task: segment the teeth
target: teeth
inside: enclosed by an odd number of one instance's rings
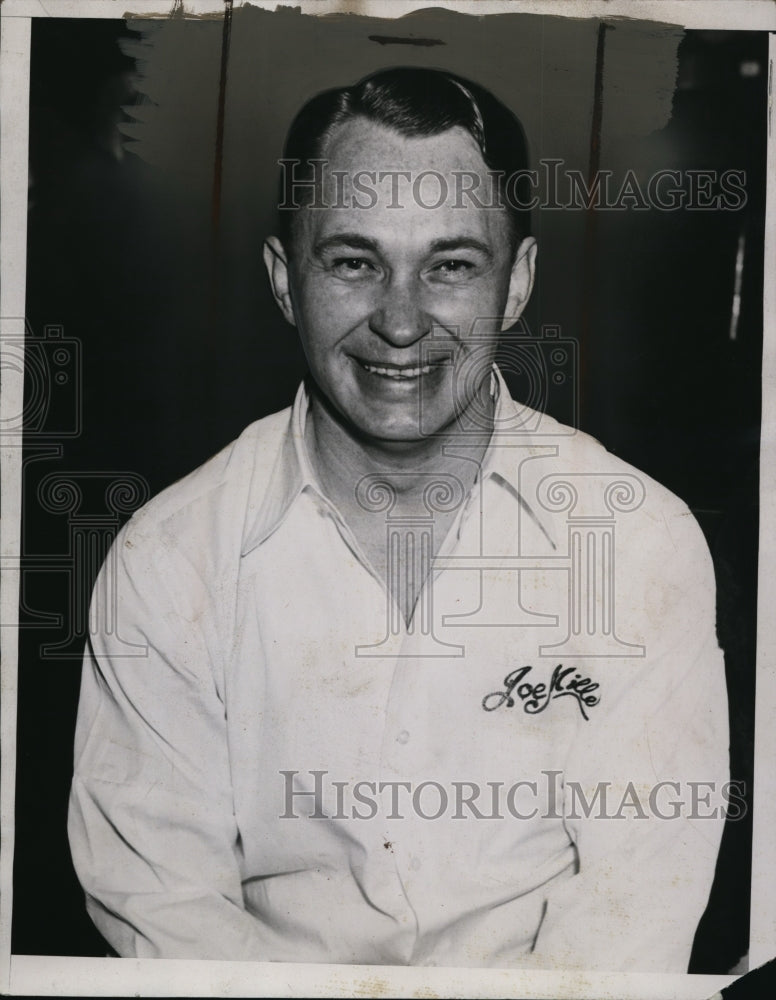
[[[430,373],[432,369],[432,365],[428,365],[412,368],[404,368],[386,367],[371,365],[363,362],[363,366],[366,371],[398,380],[416,378],[422,375],[426,375]]]

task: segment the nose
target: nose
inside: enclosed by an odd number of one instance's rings
[[[393,280],[384,287],[379,300],[369,318],[370,329],[390,344],[397,347],[409,347],[430,332],[432,324],[431,319],[422,307],[421,292],[416,283],[410,280]]]

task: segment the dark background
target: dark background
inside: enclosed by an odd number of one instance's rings
[[[242,9],[225,35],[221,22],[180,22],[175,46],[148,25],[118,21],[34,19],[32,33],[27,318],[26,427],[14,885],[13,952],[30,954],[104,955],[108,948],[88,921],[69,857],[65,827],[87,596],[109,540],[133,508],[216,452],[254,419],[288,405],[305,366],[299,347],[271,301],[260,263],[261,238],[271,231],[275,165],[290,115],[307,96],[387,64],[446,66],[491,87],[523,117],[534,157],[560,155],[579,168],[624,164],[647,177],[655,168],[745,170],[747,205],[736,211],[535,212],[534,226],[540,246],[539,281],[525,319],[538,344],[546,323],[579,342],[579,364],[567,391],[546,399],[548,410],[565,421],[577,409],[579,427],[686,499],[706,534],[718,576],[718,630],[729,677],[732,777],[747,784],[748,817],[727,825],[710,904],[696,936],[691,972],[725,973],[748,948],[755,649],[767,47],[766,33],[688,31],[680,38],[669,121],[635,138],[607,123],[607,107],[623,100],[623,81],[606,78],[608,45],[627,51],[627,26],[509,14],[497,21],[434,11],[392,22],[361,18],[310,18]],[[542,76],[530,67],[528,90],[510,102],[509,31],[528,58],[541,37]],[[731,338],[736,256],[743,250],[740,316]],[[466,70],[479,35],[495,69]],[[633,34],[648,60],[659,31]],[[180,62],[180,39],[190,46],[191,59]]]

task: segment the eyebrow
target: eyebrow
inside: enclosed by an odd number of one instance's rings
[[[346,232],[333,234],[318,241],[313,248],[314,254],[319,256],[331,249],[349,248],[379,253],[379,246],[376,241],[359,234]]]
[[[333,234],[318,241],[313,248],[313,252],[317,257],[329,251],[346,248],[371,252],[378,254],[381,252],[378,242],[361,234],[348,232]],[[493,252],[487,244],[473,237],[462,236],[458,237],[442,238],[433,241],[427,250],[428,254],[460,251],[466,249],[482,254],[489,262],[493,260]]]
[[[439,239],[434,241],[429,248],[429,253],[452,252],[459,250],[468,249],[479,253],[486,257],[490,262],[493,258],[493,253],[490,247],[485,243],[473,237],[451,237],[453,238]]]

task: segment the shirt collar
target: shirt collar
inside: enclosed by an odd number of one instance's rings
[[[299,386],[268,482],[263,464],[258,455],[253,471],[242,553],[246,554],[259,545],[281,525],[296,498],[307,488],[323,497],[305,442],[305,430],[310,403],[307,385],[303,381]],[[479,481],[484,483],[489,477],[506,489],[534,520],[553,546],[555,542],[550,517],[536,503],[530,504],[520,484],[521,459],[547,453],[548,440],[545,435],[537,436],[537,429],[541,421],[546,419],[543,414],[513,400],[499,369],[494,364],[491,379],[491,392],[495,398],[494,430],[482,463]]]
[[[294,501],[306,487],[317,488],[314,474],[305,444],[305,429],[309,407],[309,398],[306,386],[303,381],[298,389],[273,467],[267,480],[261,456],[257,455],[253,470],[249,494],[248,515],[241,554],[245,555],[260,544],[280,526]]]
[[[491,379],[491,392],[495,398],[494,424],[492,436],[482,462],[480,480],[483,484],[489,477],[503,487],[521,506],[527,515],[534,521],[554,549],[557,545],[553,522],[548,512],[541,507],[536,500],[529,501],[528,497],[535,494],[535,490],[526,489],[521,474],[524,461],[531,458],[557,454],[559,435],[551,432],[556,423],[543,413],[513,399],[498,367],[494,364]],[[534,463],[529,463],[526,469],[534,470]]]

